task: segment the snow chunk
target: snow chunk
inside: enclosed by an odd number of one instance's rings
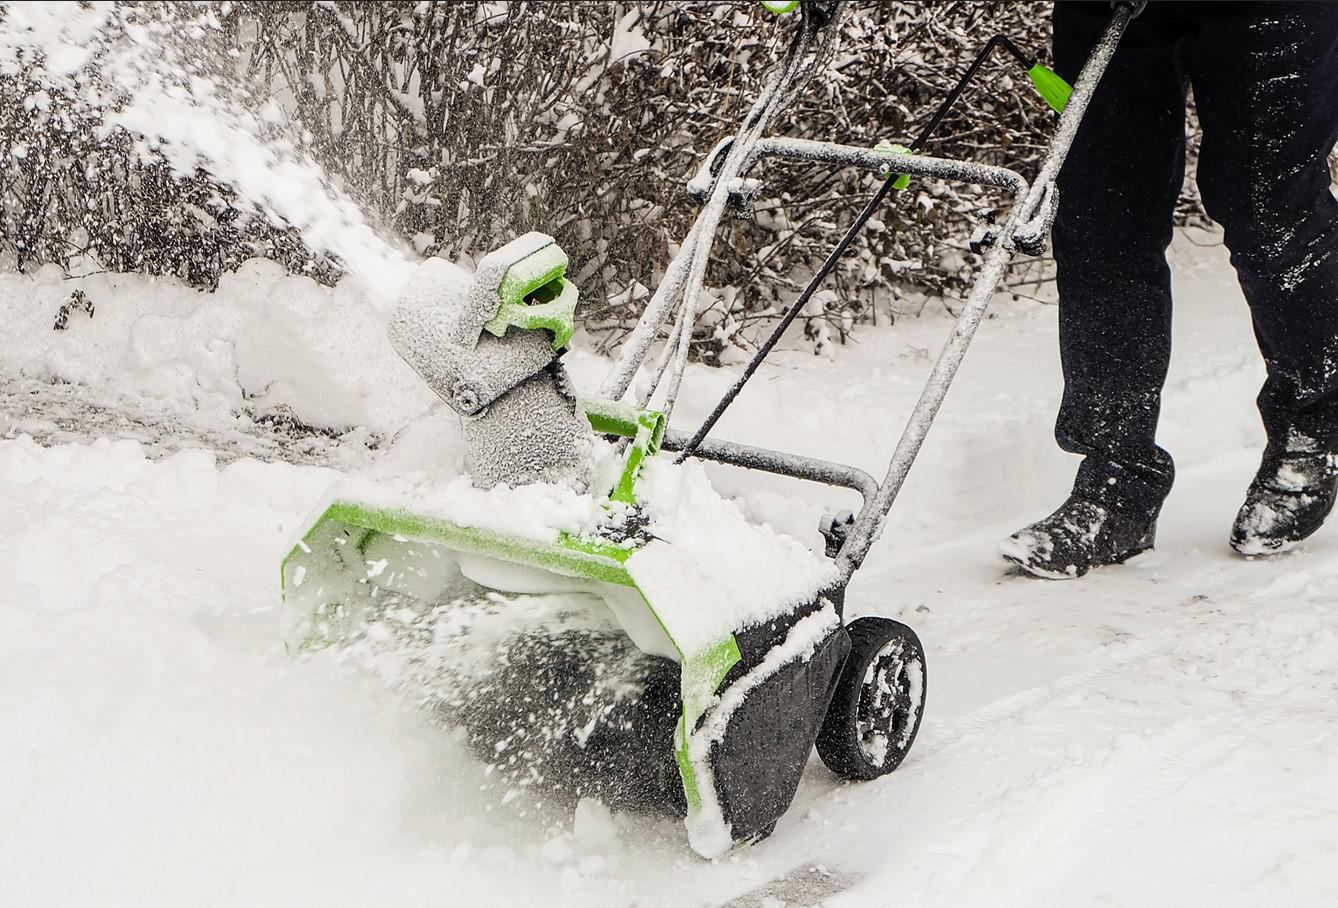
[[[605,855],[617,848],[619,841],[619,832],[612,813],[607,806],[596,798],[580,798],[575,810],[573,832],[577,843],[587,855]]]
[[[639,482],[655,540],[627,560],[627,568],[684,653],[699,652],[740,629],[762,623],[814,597],[837,581],[836,566],[793,539],[775,532],[769,526],[750,523],[734,503],[721,497],[710,484],[702,465],[692,462],[679,465],[660,459],[648,461]]]

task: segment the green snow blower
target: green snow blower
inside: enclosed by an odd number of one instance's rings
[[[915,632],[888,617],[844,619],[846,586],[874,543],[1007,263],[1018,253],[1042,249],[1055,209],[1055,179],[1081,117],[1134,9],[1119,4],[1107,32],[1069,94],[1044,77],[1046,96],[1064,111],[1035,183],[1008,169],[921,155],[920,148],[997,40],[990,43],[912,146],[860,147],[766,136],[765,129],[831,49],[840,3],[804,1],[786,53],[735,136],[717,145],[689,185],[705,205],[598,393],[577,394],[560,360],[572,330],[578,290],[566,276],[567,257],[550,236],[530,232],[483,258],[472,276],[437,258],[421,264],[391,319],[391,344],[460,417],[467,476],[452,481],[346,482],[319,511],[282,564],[286,636],[295,651],[321,649],[399,622],[419,636],[420,654],[440,649],[425,671],[450,670],[459,682],[432,702],[508,785],[684,815],[693,849],[709,858],[769,834],[790,804],[814,746],[824,763],[843,779],[870,780],[896,769],[917,737],[925,697],[925,658]],[[925,177],[981,184],[1003,190],[1010,213],[983,241],[980,271],[881,482],[856,467],[714,439],[708,432],[889,191]],[[726,211],[746,209],[758,185],[747,173],[764,157],[861,168],[884,177],[879,191],[704,425],[690,436],[667,428],[685,368],[712,239]],[[697,460],[708,460],[853,490],[864,498],[860,511],[823,518],[824,553],[750,522],[711,488]],[[646,366],[650,385],[635,402],[627,399],[634,378]]]

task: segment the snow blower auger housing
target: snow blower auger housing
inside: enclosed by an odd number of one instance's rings
[[[626,777],[621,804],[654,800],[685,814],[692,848],[708,858],[768,834],[789,806],[813,748],[840,777],[874,779],[898,766],[918,733],[925,694],[925,655],[916,634],[897,620],[868,616],[844,623],[845,587],[874,544],[1005,268],[1015,253],[1041,250],[1056,209],[1055,180],[1086,107],[1136,5],[1116,2],[1110,26],[1070,92],[1005,39],[992,40],[910,147],[887,143],[875,149],[765,136],[767,126],[830,52],[841,3],[798,0],[799,19],[783,58],[735,135],[719,143],[688,186],[705,204],[597,395],[577,396],[559,359],[571,332],[577,289],[565,278],[566,256],[546,234],[529,233],[484,258],[473,275],[435,258],[421,265],[390,321],[392,345],[461,417],[469,475],[448,483],[347,483],[321,508],[282,564],[286,637],[297,651],[327,646],[407,599],[441,604],[462,584],[515,595],[573,594],[607,614],[645,660],[640,706],[603,710],[611,738],[589,723],[576,733],[544,736],[578,773]],[[714,439],[708,432],[886,196],[917,178],[955,180],[1003,189],[1010,212],[985,240],[977,278],[880,482],[856,467]],[[707,421],[692,435],[667,429],[685,370],[712,240],[725,213],[745,209],[760,184],[748,172],[766,156],[864,169],[882,177],[881,187]],[[1027,65],[1039,90],[1062,114],[1035,183],[1006,168],[924,156],[919,151],[991,49],[1002,44]],[[825,557],[746,518],[711,489],[700,466],[684,459],[708,460],[854,490],[864,499],[860,511],[823,519]],[[591,702],[553,677],[536,677],[523,647],[504,669],[506,695],[474,697],[485,706],[462,714],[519,721]],[[477,749],[498,765],[514,758],[510,735]],[[599,675],[608,660],[580,656],[564,673]],[[644,364],[650,381],[634,404],[625,398]],[[662,339],[662,352],[648,365],[648,352]],[[625,771],[639,760],[647,764],[642,774]]]

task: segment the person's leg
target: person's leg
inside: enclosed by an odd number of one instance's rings
[[[1195,13],[1199,24],[1189,63],[1204,136],[1197,176],[1207,211],[1224,229],[1224,237],[1248,303],[1269,375],[1257,400],[1269,438],[1263,461],[1232,531],[1231,544],[1244,554],[1270,554],[1293,546],[1320,528],[1338,496],[1338,201],[1331,192],[1327,159],[1338,138],[1338,3],[1203,3]]]
[[[1177,43],[1184,30],[1173,4],[1152,4],[1128,29],[1096,91],[1058,180],[1059,206],[1052,240],[1058,269],[1060,343],[1065,389],[1055,433],[1061,448],[1084,456],[1070,498],[1055,513],[1014,534],[1000,546],[1004,557],[1033,575],[1055,579],[1082,575],[1092,567],[1123,561],[1153,545],[1155,520],[1174,476],[1172,460],[1155,442],[1161,390],[1170,356],[1171,290],[1165,251],[1171,239],[1174,206],[1183,182],[1186,77],[1177,63]],[[1056,2],[1054,14],[1054,53],[1057,72],[1072,83],[1111,18],[1107,2]]]
[[[1120,513],[1144,519],[1155,518],[1172,483],[1174,470],[1170,456],[1155,443],[1161,391],[1170,359],[1171,285],[1165,251],[1172,237],[1174,207],[1182,186],[1184,167],[1184,120],[1187,80],[1177,63],[1176,46],[1184,28],[1174,4],[1152,4],[1129,27],[1095,95],[1058,180],[1059,206],[1053,236],[1059,295],[1060,340],[1065,389],[1055,432],[1061,448],[1084,456],[1074,487],[1075,495]],[[1110,17],[1109,3],[1056,2],[1054,13],[1054,53],[1057,72],[1072,82]]]
[[[1206,210],[1224,229],[1224,238],[1250,307],[1258,341],[1268,366],[1268,378],[1258,400],[1272,448],[1301,444],[1338,452],[1338,201],[1332,193],[1327,158],[1338,139],[1338,4],[1330,2],[1201,3],[1201,29],[1194,42],[1190,69],[1204,135],[1197,176]]]

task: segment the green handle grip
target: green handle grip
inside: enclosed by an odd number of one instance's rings
[[[1062,113],[1072,92],[1072,87],[1063,79],[1047,67],[1037,63],[1028,70],[1028,75],[1036,90],[1053,110]]]

